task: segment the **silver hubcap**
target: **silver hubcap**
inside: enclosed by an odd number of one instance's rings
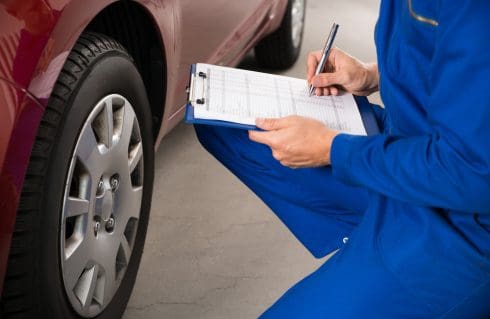
[[[305,0],[294,0],[291,8],[292,24],[292,31],[291,35],[293,44],[295,48],[298,48],[301,42],[303,27],[304,23],[305,9]]]
[[[71,304],[77,313],[84,317],[94,317],[101,313],[113,298],[123,278],[129,262],[134,244],[141,207],[143,187],[143,148],[140,129],[134,110],[128,100],[116,93],[105,97],[96,105],[83,126],[74,150],[67,178],[62,212],[60,241],[62,270],[65,289]]]

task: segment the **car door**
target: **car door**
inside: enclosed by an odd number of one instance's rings
[[[227,65],[238,55],[244,53],[239,49],[245,47],[256,33],[255,32],[266,19],[268,12],[274,1],[270,0],[254,0],[240,1],[218,0],[197,1],[193,0],[182,0],[176,2],[175,12],[176,24],[176,47],[177,55],[181,55],[178,70],[179,84],[177,88],[181,93],[177,92],[179,102],[184,102],[184,88],[187,82],[190,64],[198,62]]]

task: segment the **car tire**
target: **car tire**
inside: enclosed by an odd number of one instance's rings
[[[303,36],[304,24],[304,20],[306,8],[306,0],[289,0],[284,17],[278,30],[261,40],[255,48],[255,57],[260,66],[267,68],[278,69],[286,69],[290,67],[295,63],[299,56]]]
[[[84,33],[71,51],[56,83],[39,127],[24,183],[18,210],[2,297],[3,318],[120,318],[127,304],[134,284],[144,245],[152,195],[154,159],[151,112],[143,81],[129,54],[118,42],[102,34]]]

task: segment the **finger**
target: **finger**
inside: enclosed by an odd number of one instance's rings
[[[284,158],[283,157],[278,151],[274,150],[272,150],[272,154],[273,158],[274,158],[279,161],[280,161]]]
[[[328,88],[323,88],[323,95],[327,96],[331,94],[330,88],[326,87]]]
[[[283,117],[285,118],[260,118],[256,119],[256,126],[261,129],[266,131],[277,130],[288,126],[290,121],[291,120],[287,117]]]
[[[341,75],[340,77],[338,73],[322,73],[318,75],[313,77],[311,82],[314,87],[326,87],[331,86],[337,84],[341,84],[339,80],[341,80]]]
[[[307,78],[309,84],[311,80],[311,79],[315,74],[316,70],[319,60],[319,51],[314,51],[316,52],[312,52],[308,55],[307,62]]]
[[[328,95],[328,93],[326,94],[324,94],[324,90],[326,89],[328,92],[328,88],[323,89],[324,88],[316,88],[315,91],[315,95],[317,96]]]
[[[339,89],[336,87],[334,86],[330,88],[330,93],[335,96],[337,96],[339,93]]]
[[[311,84],[311,80],[315,75],[317,67],[322,55],[322,51],[315,51],[310,53],[309,54],[307,60],[307,78],[308,84]],[[328,55],[326,63],[324,69],[320,71],[325,73],[325,70],[332,72],[335,70],[335,64],[336,56],[340,53],[344,53],[336,47],[333,47]]]
[[[333,47],[330,52],[327,58],[327,63],[331,65],[331,66],[335,66],[335,62],[336,58],[340,52],[341,54],[342,52],[342,51],[336,47]]]
[[[250,140],[254,141],[258,143],[264,144],[270,146],[270,145],[272,142],[272,137],[270,132],[269,132],[249,131],[249,136]]]
[[[284,166],[292,169],[296,169],[300,167],[301,166],[296,165],[296,164],[285,161],[280,161],[280,164]]]

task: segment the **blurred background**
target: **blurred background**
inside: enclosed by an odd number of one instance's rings
[[[282,295],[288,288],[313,271],[325,261],[316,259],[308,253],[264,204],[213,158],[198,143],[192,127],[183,123],[165,138],[156,155],[156,170],[152,210],[144,254],[133,294],[123,319],[184,318],[256,318]],[[304,79],[306,70],[306,56],[308,52],[321,49],[333,22],[339,23],[340,27],[335,44],[352,55],[364,61],[375,61],[374,30],[379,4],[379,0],[308,0],[305,30],[301,56],[295,66],[282,74]],[[271,70],[258,69],[251,52],[239,67],[267,72]],[[380,103],[379,95],[369,97],[373,103]]]

